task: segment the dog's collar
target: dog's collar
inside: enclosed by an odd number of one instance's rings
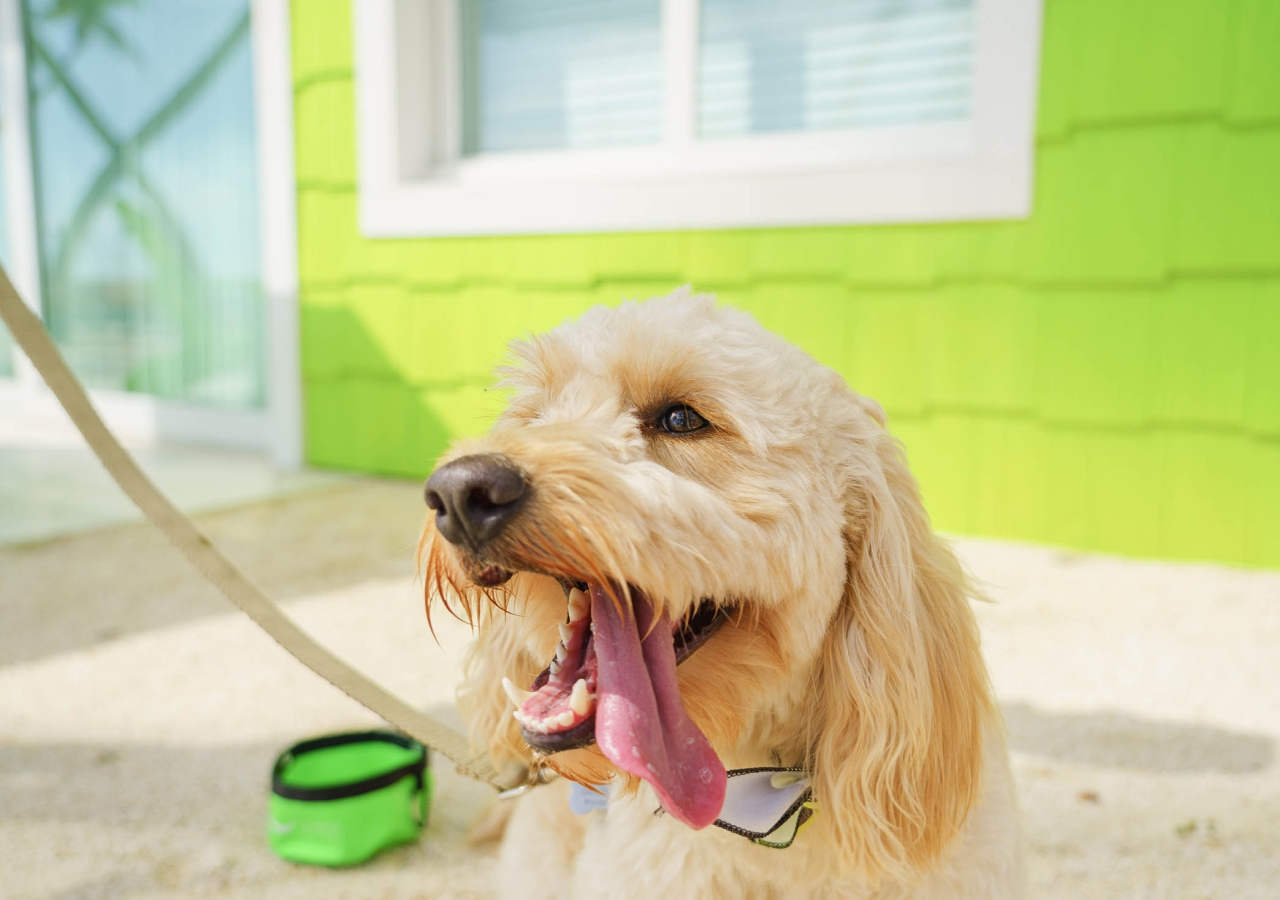
[[[718,827],[770,848],[783,849],[791,845],[802,827],[810,820],[816,811],[809,777],[801,768],[767,767],[728,770],[725,800],[719,818],[713,823]],[[574,783],[571,790],[570,807],[574,813],[581,814],[604,807],[607,803],[609,785],[582,785]],[[654,814],[661,815],[666,812],[660,807]]]

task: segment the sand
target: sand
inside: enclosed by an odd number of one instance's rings
[[[269,770],[276,753],[303,736],[376,724],[369,714],[297,664],[223,601],[147,526],[132,525],[0,551],[0,897],[16,900],[157,898],[466,898],[487,896],[493,851],[465,846],[462,832],[493,793],[437,761],[437,799],[422,839],[352,870],[334,871],[291,865],[272,856],[264,837]],[[1214,566],[1133,561],[995,541],[958,539],[957,546],[994,601],[977,605],[992,677],[1008,720],[1031,857],[1032,896],[1046,898],[1280,898],[1280,574]],[[388,686],[425,708],[448,709],[469,632],[456,622],[437,617],[438,644],[428,631],[410,557],[422,513],[418,484],[368,480],[341,484],[284,500],[199,517],[215,540],[313,633]]]

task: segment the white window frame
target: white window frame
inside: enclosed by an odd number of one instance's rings
[[[264,452],[279,470],[292,471],[303,465],[302,396],[298,330],[298,281],[289,0],[250,0],[258,168],[263,297],[267,315],[267,402],[263,409],[230,409],[110,389],[89,389],[90,398],[108,425],[125,441],[143,443],[167,440]],[[16,288],[38,316],[43,310],[40,279],[21,8],[21,0],[0,0],[0,80],[5,118],[3,131],[5,206],[10,242],[10,275]],[[0,378],[0,417],[39,424],[61,425],[66,417],[34,368],[15,345],[13,378]]]
[[[699,0],[661,0],[666,100],[663,143],[650,146],[461,156],[458,0],[361,0],[352,4],[354,20],[360,228],[369,237],[441,236],[918,222],[1018,218],[1031,214],[1034,118],[1038,79],[1042,0],[976,0],[976,43],[973,115],[969,121],[698,141],[695,132]]]

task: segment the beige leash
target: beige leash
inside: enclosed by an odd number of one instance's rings
[[[294,657],[358,702],[415,739],[452,760],[460,772],[504,791],[526,782],[528,774],[523,770],[516,779],[502,779],[484,754],[473,752],[467,738],[456,730],[414,708],[315,642],[213,544],[203,532],[159,491],[103,423],[77,378],[73,375],[39,318],[24,303],[0,266],[0,316],[111,477],[147,517],[232,603],[242,610]]]

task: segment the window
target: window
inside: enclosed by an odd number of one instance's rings
[[[838,2],[820,0],[702,0],[700,21],[697,96],[699,137],[715,138],[784,131],[827,131],[967,119],[970,109],[973,68],[973,0]]]
[[[1029,214],[1041,0],[399,0],[362,0],[355,8],[361,226],[371,236],[449,235],[897,222],[1020,217]]]
[[[658,0],[613,0],[588,4],[578,0],[462,0],[462,86],[464,125],[462,151],[464,156],[509,151],[582,148],[658,143],[662,136],[662,87],[660,14]]]

